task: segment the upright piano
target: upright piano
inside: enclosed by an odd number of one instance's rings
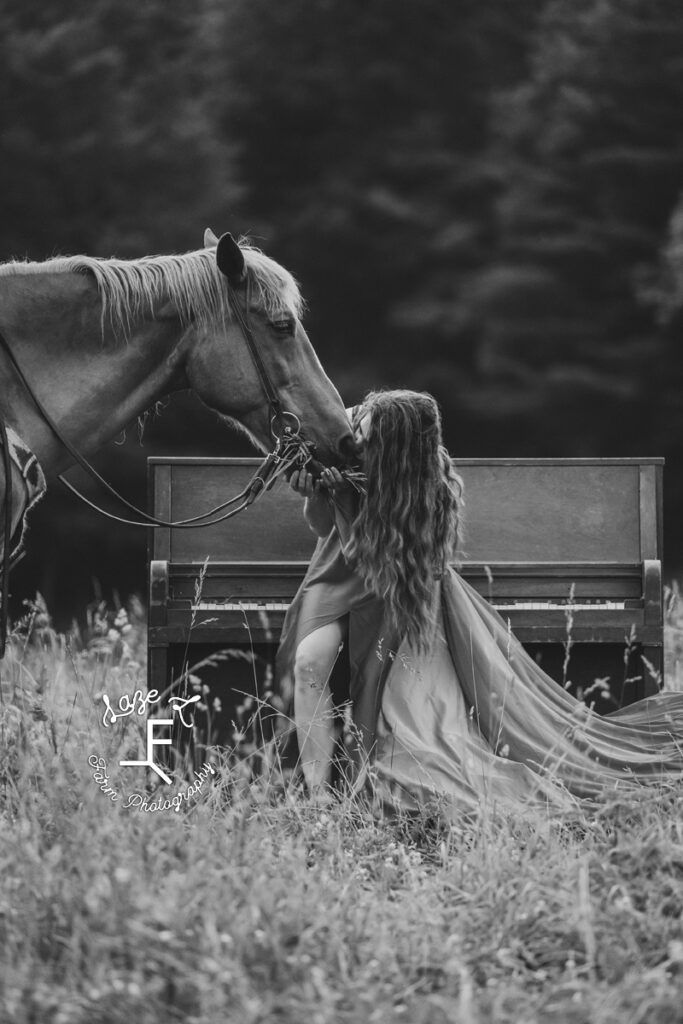
[[[459,571],[508,620],[513,631],[551,676],[580,695],[586,692],[603,712],[655,692],[661,683],[663,659],[662,542],[662,459],[463,459],[457,464],[464,481],[463,537]],[[278,690],[273,675],[274,656],[285,612],[303,577],[316,540],[303,518],[301,498],[282,480],[243,513],[208,528],[150,530],[149,549],[149,686],[163,692],[189,668],[211,694],[219,693],[222,707],[230,707],[241,693]],[[243,489],[259,464],[258,458],[152,458],[148,460],[150,508],[155,516],[166,521],[184,520],[215,507]],[[608,680],[596,690],[595,679]]]

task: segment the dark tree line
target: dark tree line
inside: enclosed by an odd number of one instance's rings
[[[456,454],[555,455],[666,454],[667,546],[673,567],[683,562],[683,538],[675,534],[683,503],[680,327],[683,284],[683,11],[678,0],[375,0],[195,0],[97,0],[11,3],[0,0],[1,188],[0,255],[42,258],[57,251],[127,256],[197,247],[205,226],[247,233],[299,276],[309,303],[308,328],[326,366],[349,402],[374,385],[400,384],[432,390],[442,403],[450,446]],[[144,456],[156,450],[226,450],[211,418],[177,402],[149,431],[148,446],[139,450],[134,437],[104,457],[113,472],[142,481]]]

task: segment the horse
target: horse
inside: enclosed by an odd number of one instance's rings
[[[324,371],[301,322],[303,303],[298,284],[288,271],[243,238],[237,243],[229,233],[219,238],[207,228],[202,249],[182,254],[151,256],[128,260],[63,255],[42,262],[12,261],[0,265],[0,441],[4,440],[0,469],[0,508],[9,513],[2,550],[11,536],[13,547],[26,511],[49,483],[73,463],[76,452],[88,456],[119,434],[123,428],[172,391],[189,389],[228,423],[246,432],[259,450],[271,450],[274,434],[301,432],[319,464],[344,466],[354,458],[355,446],[342,400]]]

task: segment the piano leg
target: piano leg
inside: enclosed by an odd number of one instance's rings
[[[168,646],[150,646],[148,653],[148,690],[156,690],[160,695],[164,692],[170,684],[169,668],[168,663]]]

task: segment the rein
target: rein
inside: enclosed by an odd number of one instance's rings
[[[57,439],[81,468],[126,508],[136,515],[137,519],[126,518],[109,512],[88,499],[60,474],[58,478],[65,487],[85,504],[108,519],[126,525],[149,528],[199,528],[213,526],[230,518],[247,508],[285,472],[308,465],[315,473],[322,467],[312,456],[316,446],[302,435],[298,418],[283,408],[276,390],[269,376],[249,323],[250,281],[247,277],[246,316],[242,311],[234,287],[227,281],[230,308],[243,334],[267,401],[271,416],[271,430],[275,444],[245,488],[238,494],[201,515],[174,522],[159,519],[138,508],[109,484],[62,433],[29,384],[6,338],[0,331],[0,345],[9,359],[18,377],[39,413]],[[10,454],[5,422],[0,417],[0,442],[2,446],[5,478],[4,521],[4,549],[0,570],[2,577],[0,584],[0,659],[4,654],[7,634],[8,592],[10,561],[12,487]]]

